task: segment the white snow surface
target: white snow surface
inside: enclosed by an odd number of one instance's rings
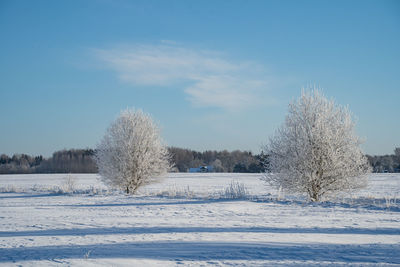
[[[309,203],[304,198],[286,195],[260,181],[261,174],[197,174],[179,173],[169,175],[161,183],[145,186],[136,196],[129,196],[117,190],[108,190],[96,174],[56,174],[0,175],[0,265],[9,266],[189,266],[392,266],[400,266],[400,199],[400,174],[370,174],[368,188],[357,193],[338,196],[333,202]],[[248,193],[238,199],[231,199],[224,193],[233,181],[245,187]]]

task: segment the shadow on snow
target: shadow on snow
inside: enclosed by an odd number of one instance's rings
[[[52,193],[40,194],[36,194],[18,193],[11,193],[13,194],[17,194],[19,195],[4,196],[0,196],[0,199],[9,199],[26,198],[30,198],[47,197],[51,197],[64,195],[60,193]],[[5,194],[11,194],[9,193],[2,193]]]
[[[311,245],[303,244],[271,243],[202,242],[175,242],[157,241],[155,242],[121,243],[117,244],[97,244],[93,245],[25,247],[0,249],[0,262],[9,262],[35,260],[80,259],[85,259],[85,254],[90,253],[89,258],[95,259],[110,258],[148,259],[165,260],[186,260],[190,261],[205,260],[277,260],[282,261],[286,260],[307,261],[352,262],[375,263],[400,263],[400,245],[341,245],[315,244]]]
[[[354,234],[377,235],[400,235],[400,228],[376,228],[372,229],[368,228],[288,228],[266,227],[195,227],[124,227],[126,228],[109,227],[109,228],[59,229],[40,230],[32,231],[0,231],[0,237],[36,236],[74,236],[97,235],[128,234],[150,234],[173,233],[290,233],[297,234],[295,233],[326,234]]]
[[[352,208],[360,208],[370,210],[388,210],[394,212],[400,212],[400,204],[398,200],[394,199],[388,203],[388,200],[384,198],[364,198],[364,197],[353,199],[344,199],[343,201],[335,202],[328,201],[322,202],[309,202],[302,200],[283,200],[267,197],[259,197],[249,196],[249,198],[238,199],[220,198],[208,198],[204,199],[194,198],[190,199],[180,198],[158,197],[154,199],[162,199],[175,200],[173,201],[159,201],[149,202],[147,196],[141,196],[132,198],[132,202],[124,203],[97,203],[93,204],[49,205],[45,206],[74,207],[78,208],[93,207],[100,207],[147,206],[160,206],[206,204],[226,202],[247,201],[258,203],[271,203],[281,205],[298,205],[304,207],[320,207],[325,208],[338,207],[351,209]],[[6,196],[0,196],[0,199],[17,198],[28,198],[49,197],[70,195],[74,194],[54,193],[48,194],[29,194]],[[147,200],[147,202],[134,202],[137,200]]]

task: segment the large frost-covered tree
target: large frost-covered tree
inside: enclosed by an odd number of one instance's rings
[[[128,109],[121,112],[118,118],[110,125],[95,152],[95,160],[99,169],[99,173],[105,183],[123,190],[132,194],[141,186],[157,181],[170,169],[170,156],[166,147],[160,137],[159,129],[150,116],[140,110],[135,111]]]
[[[271,173],[266,173],[264,178],[267,182],[292,193],[304,193],[313,201],[319,201],[323,198],[327,198],[339,192],[365,187],[367,180],[366,174],[370,172],[370,166],[366,158],[359,148],[360,140],[355,134],[354,125],[351,114],[347,107],[337,106],[333,100],[328,100],[317,88],[307,91],[303,90],[300,98],[289,105],[289,110],[285,122],[264,148],[264,152],[268,154],[269,166]]]

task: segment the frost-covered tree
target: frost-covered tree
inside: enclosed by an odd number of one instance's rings
[[[99,173],[106,184],[119,188],[129,193],[134,194],[139,187],[159,180],[170,168],[170,157],[167,149],[160,137],[159,129],[150,116],[140,110],[136,111],[128,109],[121,112],[118,118],[110,125],[95,152],[95,160],[99,169]]]
[[[268,163],[271,173],[266,173],[264,178],[267,182],[292,193],[302,193],[308,195],[311,201],[319,201],[323,198],[327,198],[339,192],[357,189],[366,186],[367,180],[366,174],[370,172],[371,167],[359,147],[361,142],[354,132],[354,123],[350,112],[347,107],[336,105],[334,101],[326,99],[321,92],[315,89],[308,91],[303,90],[300,98],[289,105],[289,110],[285,122],[264,148],[264,153],[269,154]]]

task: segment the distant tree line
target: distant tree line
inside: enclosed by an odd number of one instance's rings
[[[37,168],[38,168],[43,161],[45,159],[41,156],[31,156],[24,154],[15,154],[11,157],[8,156],[4,154],[3,154],[1,155],[0,156],[0,173],[3,174],[26,173],[35,173]]]
[[[249,151],[241,151],[237,150],[230,152],[226,150],[220,151],[214,151],[208,150],[203,152],[199,152],[188,149],[184,149],[175,147],[170,147],[169,149],[176,171],[182,172],[186,172],[191,168],[195,168],[201,166],[212,166],[214,172],[235,172],[254,173],[265,172],[264,165],[266,157],[264,154],[254,155]]]
[[[4,154],[0,155],[0,174],[59,173],[98,173],[97,167],[93,159],[94,149],[71,149],[54,152],[52,156],[48,158],[41,156],[32,156],[24,154],[15,154],[11,157]],[[242,151],[236,150],[230,152],[226,150],[220,151],[213,151],[209,150],[202,152],[186,149],[174,147],[168,147],[170,153],[175,167],[172,171],[181,172],[188,172],[190,168],[194,168],[202,166],[212,166],[214,172],[225,172],[256,173],[265,172],[268,165],[268,156],[262,153],[255,155],[249,151]],[[391,155],[375,156],[366,155],[374,172],[400,172],[400,148],[396,148],[395,153]]]
[[[46,159],[42,156],[31,156],[24,154],[14,154],[11,158],[3,153],[0,157],[0,173],[3,174],[44,173],[97,173],[97,168],[92,158],[94,151],[91,149],[72,149],[70,150],[63,150],[55,152],[53,154],[50,158]]]
[[[384,172],[400,172],[400,147],[394,150],[394,154],[389,155],[373,156],[367,155],[367,157],[373,169],[373,172],[381,173]]]
[[[59,173],[97,173],[98,169],[93,159],[94,150],[90,149],[72,149],[54,152],[52,156],[46,159],[42,156],[31,156],[24,154],[16,154],[10,157],[4,154],[0,155],[0,174]],[[174,166],[173,171],[180,172],[187,172],[191,168],[203,166],[212,166],[214,172],[250,172],[255,173],[265,171],[264,164],[266,156],[262,154],[258,155],[254,155],[250,152],[237,150],[230,152],[226,150],[222,151],[210,151],[198,152],[193,150],[174,147],[167,148],[171,155]]]

